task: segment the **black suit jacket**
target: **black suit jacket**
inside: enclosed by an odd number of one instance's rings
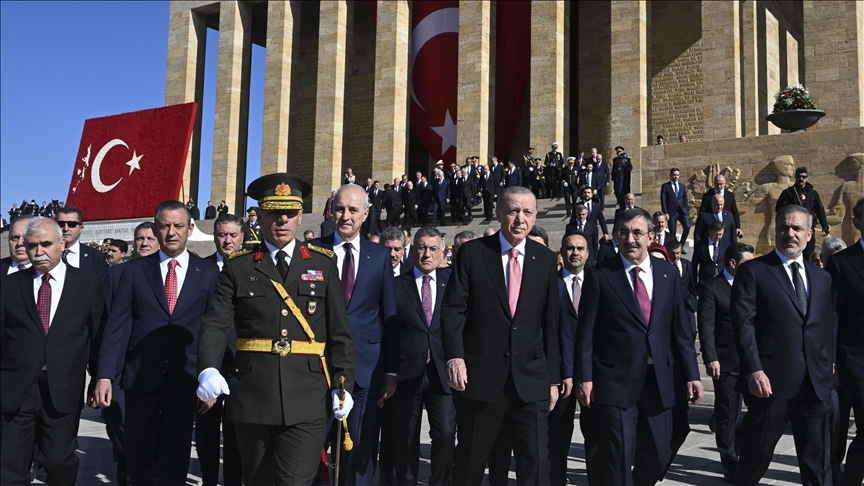
[[[11,257],[8,257],[0,259],[0,282],[3,282],[6,278],[9,270],[11,266],[12,261]]]
[[[4,281],[0,303],[0,318],[3,324],[4,345],[0,354],[0,408],[4,412],[16,412],[30,393],[43,365],[48,365],[47,381],[53,405],[58,412],[66,414],[76,412],[83,407],[86,369],[94,348],[88,353],[88,346],[102,324],[104,316],[104,301],[100,282],[94,275],[67,265],[63,290],[53,319],[46,336],[34,296],[35,271],[32,267],[11,275]]]
[[[484,402],[494,401],[503,392],[509,369],[520,398],[526,402],[535,402],[548,399],[551,385],[560,383],[559,349],[558,339],[559,309],[555,253],[530,239],[526,240],[520,295],[515,316],[511,317],[498,233],[464,243],[457,254],[456,263],[446,289],[442,306],[442,335],[446,360],[461,358],[465,360],[468,376],[468,384],[465,391],[460,393],[466,398]]]
[[[522,186],[522,175],[521,171],[516,167],[511,174],[509,171],[505,172],[505,187]]]
[[[732,214],[735,224],[736,229],[741,228],[739,212],[735,198],[735,194],[727,189],[724,189],[724,210],[728,211]],[[711,199],[717,194],[716,189],[711,188],[703,195],[699,212],[712,212]]]
[[[560,307],[559,336],[561,372],[562,379],[567,378],[572,378],[574,371],[574,339],[578,324],[578,316],[569,293],[563,276],[563,272],[559,271],[558,276],[559,299]]]
[[[681,278],[683,287],[685,292],[685,302],[687,310],[691,312],[697,312],[697,307],[696,274],[695,274],[692,261],[681,259],[680,262],[682,266]]]
[[[858,241],[848,248],[831,256],[828,262],[827,270],[831,273],[837,294],[838,331],[837,338],[837,364],[843,374],[850,374],[860,379],[864,378],[864,313],[861,300],[864,295],[864,249]]]
[[[206,207],[205,212],[205,219],[215,219],[216,217],[216,207],[211,205],[210,205]]]
[[[605,242],[599,246],[596,261],[596,263],[600,263],[612,257],[616,257],[618,254],[614,241],[610,239]]]
[[[593,266],[598,260],[599,240],[597,225],[589,220],[587,220],[581,231],[587,240],[589,255],[585,265]],[[567,232],[575,230],[578,230],[578,220],[574,217],[566,227]]]
[[[725,267],[724,258],[725,252],[730,244],[725,240],[721,239],[719,247],[719,255],[716,264],[712,258],[707,244],[698,245],[694,251],[692,263],[698,287],[702,286],[717,275],[721,274]]]
[[[383,203],[383,207],[389,212],[397,212],[401,211],[402,203],[402,199],[400,194],[392,188],[385,190],[385,193]]]
[[[80,243],[79,268],[83,270],[94,274],[102,281],[106,280],[108,267],[104,254],[100,251]]]
[[[664,408],[671,408],[677,402],[673,381],[673,362],[677,364],[687,381],[699,380],[693,332],[689,323],[684,317],[684,302],[677,268],[665,261],[650,256],[653,276],[653,293],[650,322],[646,323],[624,270],[623,259],[619,256],[587,269],[579,310],[580,324],[576,333],[574,383],[593,382],[594,398],[598,403],[624,408],[635,405],[639,399],[647,372],[649,355],[653,357],[660,402]]]
[[[445,369],[446,362],[441,334],[441,306],[447,283],[452,272],[448,269],[436,269],[434,284],[437,287],[431,325],[427,325],[422,303],[422,297],[418,291],[412,266],[397,278],[397,307],[400,323],[401,363],[397,390],[413,394],[422,384],[426,366],[427,353],[431,351],[431,357],[437,371],[441,386],[445,393],[451,393]]]
[[[732,324],[739,355],[742,377],[761,370],[768,376],[774,397],[793,398],[799,391],[808,373],[819,400],[828,401],[833,381],[832,370],[835,359],[835,341],[837,322],[835,293],[832,287],[831,276],[823,270],[804,260],[804,266],[809,285],[809,301],[806,316],[799,305],[793,285],[776,251],[745,263],[738,268],[731,296],[733,304]],[[746,392],[747,380],[739,380],[739,389]]]
[[[721,373],[739,372],[739,359],[732,328],[732,318],[731,297],[732,287],[726,279],[725,275],[721,274],[707,282],[701,290],[698,307],[698,325],[703,362],[719,361]]]
[[[698,245],[709,240],[709,227],[715,220],[715,215],[709,208],[709,212],[700,212],[697,217],[694,234],[694,243]],[[724,208],[723,213],[723,220],[725,227],[724,233],[722,239],[730,243],[737,243],[737,234],[736,230],[738,227],[731,212]]]
[[[506,174],[507,170],[504,168],[503,164],[498,164],[491,169],[492,173],[496,186],[500,186],[500,182],[505,182],[506,186]]]

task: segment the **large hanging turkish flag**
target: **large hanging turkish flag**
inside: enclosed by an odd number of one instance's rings
[[[143,217],[152,217],[158,204],[166,200],[176,199],[180,190],[197,108],[197,103],[182,104],[86,120],[65,205],[79,207],[87,220],[123,219]]]
[[[415,0],[413,4],[413,16],[411,54],[412,75],[409,90],[411,98],[411,125],[429,154],[435,159],[442,159],[448,167],[456,159],[456,118],[458,59],[459,2],[455,0]]]

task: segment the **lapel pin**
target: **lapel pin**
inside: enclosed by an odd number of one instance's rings
[[[667,275],[665,274],[662,275],[664,276],[662,277],[667,278]]]
[[[200,274],[200,268],[198,267],[196,267],[196,272],[199,272]]]
[[[247,281],[252,282],[257,281],[257,276],[252,275],[247,277]]]

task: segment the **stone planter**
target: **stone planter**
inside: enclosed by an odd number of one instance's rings
[[[825,115],[825,112],[821,110],[794,110],[777,112],[769,114],[765,119],[786,132],[802,132],[817,123],[819,119]]]

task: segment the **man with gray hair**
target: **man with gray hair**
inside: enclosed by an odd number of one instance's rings
[[[8,276],[26,268],[31,264],[27,255],[24,240],[24,229],[26,225],[33,216],[19,216],[10,226],[8,237],[10,256],[0,260],[0,283]]]
[[[454,259],[457,254],[459,249],[464,242],[472,240],[479,238],[477,234],[471,231],[467,230],[459,233],[454,236],[453,245],[453,253]]]
[[[51,218],[35,217],[24,226],[24,244],[32,267],[10,275],[3,283],[0,301],[0,319],[4,324],[3,368],[0,372],[0,439],[0,484],[30,484],[29,471],[31,460],[35,460],[45,468],[48,484],[74,484],[78,473],[79,459],[76,454],[78,424],[85,385],[85,370],[96,350],[90,343],[101,325],[104,315],[104,301],[100,281],[94,274],[61,262],[65,241],[60,227]]]

